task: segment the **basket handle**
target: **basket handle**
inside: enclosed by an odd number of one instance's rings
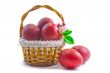
[[[64,26],[65,25],[63,15],[53,8],[51,6],[47,5],[37,5],[33,7],[25,13],[23,15],[21,18],[20,33],[20,37],[22,37],[23,24],[24,21],[28,14],[32,11],[36,10],[40,8],[45,8],[50,10],[56,13],[62,21],[62,25]]]

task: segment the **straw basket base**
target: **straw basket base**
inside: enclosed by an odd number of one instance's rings
[[[56,65],[58,62],[56,64],[50,63],[38,63],[40,64],[28,62],[24,61],[25,63],[26,64],[32,66],[45,67]]]
[[[25,63],[30,65],[39,66],[45,66],[43,67],[47,66],[51,66],[57,64],[58,62],[59,53],[61,52],[62,47],[58,47],[50,48],[52,47],[48,48],[38,48],[32,47],[34,48],[26,47],[22,47],[24,58]]]

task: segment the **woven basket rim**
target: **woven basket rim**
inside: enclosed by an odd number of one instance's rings
[[[60,47],[65,45],[65,43],[63,39],[55,40],[49,40],[43,41],[45,40],[41,41],[43,40],[37,40],[29,41],[25,39],[21,38],[20,39],[19,41],[21,46],[24,47]]]

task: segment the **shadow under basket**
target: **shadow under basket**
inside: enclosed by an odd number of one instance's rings
[[[62,49],[65,44],[61,38],[61,40],[49,41],[28,41],[24,39],[21,38],[20,41],[20,43],[22,47],[24,58],[25,63],[30,65],[41,66],[50,66],[54,65],[58,63],[58,58],[60,53]]]

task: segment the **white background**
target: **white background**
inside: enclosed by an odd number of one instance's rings
[[[75,72],[76,73],[110,73],[110,1],[108,0],[0,0],[0,73],[44,73],[59,73],[57,72],[67,73],[65,72],[71,73]],[[84,65],[80,66],[77,70],[66,70],[61,67],[58,66],[58,65],[50,67],[32,67],[24,64],[23,59],[22,50],[20,45],[19,44],[19,33],[20,19],[23,13],[25,12],[33,6],[39,4],[46,4],[50,5],[56,9],[63,14],[67,27],[73,30],[72,36],[74,37],[75,41],[75,45],[83,45],[89,48],[91,52],[91,57],[89,61]],[[51,17],[55,22],[56,23],[61,22],[59,18],[53,13],[52,12],[45,9],[41,9],[38,11],[32,12],[27,18],[25,22],[25,24],[28,23],[35,23],[37,26],[37,21],[41,18],[45,16]],[[73,45],[69,46],[65,46],[68,47],[72,47]]]

